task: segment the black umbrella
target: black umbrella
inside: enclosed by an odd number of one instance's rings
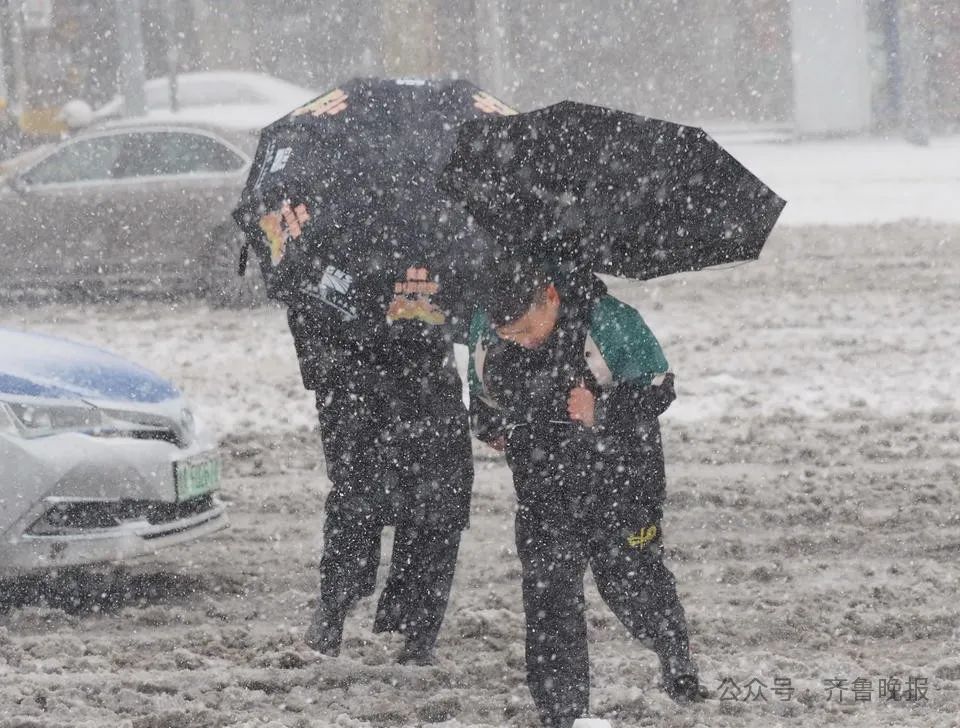
[[[300,308],[309,307],[340,318],[353,337],[368,333],[383,320],[385,310],[402,318],[436,323],[448,307],[443,294],[458,287],[457,279],[472,276],[471,263],[483,259],[484,237],[470,225],[462,209],[449,203],[435,188],[435,174],[452,149],[459,123],[486,116],[516,113],[512,109],[467,81],[411,81],[355,79],[295,110],[264,129],[235,217],[260,265],[269,296]]]
[[[467,210],[513,255],[519,254],[552,263],[562,263],[606,274],[643,279],[756,258],[785,203],[701,129],[594,106],[567,101],[531,112],[507,117],[468,122],[461,126],[452,156],[441,175],[441,187],[465,202]]]

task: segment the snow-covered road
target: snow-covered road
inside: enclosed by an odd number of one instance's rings
[[[620,726],[751,727],[822,725],[947,728],[960,716],[960,608],[957,604],[960,541],[960,138],[940,138],[925,149],[883,139],[787,142],[778,134],[707,129],[789,202],[780,224],[757,263],[643,283],[609,282],[614,293],[638,307],[661,339],[679,382],[680,398],[663,419],[669,483],[665,538],[692,628],[694,648],[714,700],[680,710],[662,695],[652,655],[628,639],[587,579],[595,710]],[[0,309],[0,323],[94,343],[144,364],[177,382],[221,433],[233,528],[217,538],[159,554],[121,574],[118,611],[69,616],[33,592],[0,594],[0,726],[127,726],[142,728],[221,726],[533,726],[535,720],[523,680],[522,615],[512,529],[513,496],[506,464],[479,445],[473,513],[435,668],[398,667],[391,660],[397,640],[369,634],[373,605],[366,601],[348,625],[342,658],[318,658],[299,642],[316,585],[321,509],[326,488],[311,396],[301,389],[292,345],[281,310],[219,311],[188,303]],[[908,700],[881,700],[894,679]]]
[[[614,292],[638,307],[659,335],[680,383],[680,398],[664,419],[669,485],[665,526],[669,555],[692,626],[693,644],[714,700],[681,710],[661,694],[653,655],[631,641],[588,586],[595,711],[623,726],[721,727],[826,725],[947,728],[960,712],[960,609],[957,604],[960,546],[960,284],[960,226],[904,223],[885,226],[786,226],[776,232],[758,263],[643,283],[610,282]],[[435,668],[398,667],[391,660],[397,640],[370,634],[372,603],[366,601],[349,624],[342,658],[318,658],[300,643],[316,581],[321,508],[326,488],[310,396],[300,388],[292,345],[280,310],[214,311],[200,304],[22,308],[0,311],[0,323],[91,341],[151,367],[180,384],[221,431],[233,528],[216,539],[159,554],[121,577],[126,590],[119,612],[72,617],[34,597],[0,603],[0,728],[16,726],[415,726],[533,726],[532,707],[523,681],[521,604],[512,529],[513,495],[505,463],[481,451],[472,518]],[[914,687],[914,701],[878,699],[892,678]]]

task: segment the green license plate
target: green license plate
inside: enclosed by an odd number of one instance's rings
[[[208,457],[174,462],[174,478],[177,500],[183,501],[214,491],[220,487],[221,465],[219,457]]]

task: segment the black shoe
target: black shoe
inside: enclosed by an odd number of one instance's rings
[[[399,664],[405,665],[428,666],[434,664],[435,660],[434,644],[426,645],[415,639],[408,639],[397,655],[396,660]]]
[[[708,697],[708,691],[700,684],[698,676],[689,674],[685,675],[679,675],[669,679],[665,679],[664,688],[668,695],[676,702],[680,704],[685,704],[701,702]]]
[[[335,657],[339,655],[345,618],[346,614],[321,605],[315,612],[308,628],[304,636],[304,642],[311,648],[327,656]]]
[[[682,704],[703,701],[708,695],[707,691],[700,683],[696,667],[691,660],[672,656],[662,661],[662,666],[663,687],[666,693],[676,702]]]
[[[388,608],[386,609],[378,608],[375,617],[373,629],[373,633],[392,632],[402,632],[406,621],[398,608]]]

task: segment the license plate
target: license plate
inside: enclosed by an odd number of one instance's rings
[[[183,501],[214,491],[220,487],[221,465],[219,457],[200,458],[174,462],[174,478],[177,500]]]

